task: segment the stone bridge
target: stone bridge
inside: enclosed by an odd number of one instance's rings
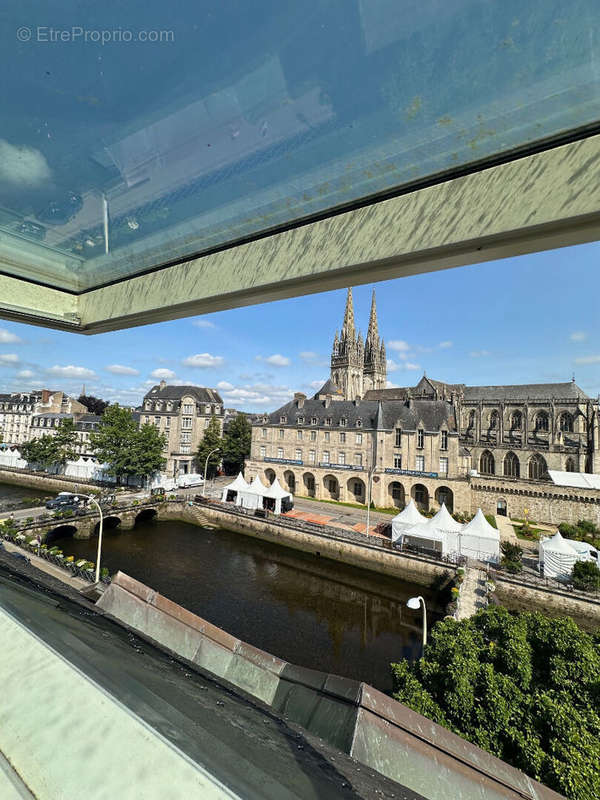
[[[103,509],[103,530],[118,529],[125,531],[133,529],[138,522],[151,520],[186,519],[186,504],[181,501],[164,501],[135,505],[119,506]],[[27,535],[40,536],[41,542],[49,544],[54,540],[72,534],[74,538],[83,539],[92,538],[98,534],[100,516],[94,508],[88,508],[85,514],[69,517],[37,520],[22,528],[21,532]]]

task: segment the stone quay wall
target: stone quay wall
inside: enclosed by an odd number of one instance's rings
[[[554,588],[550,589],[517,579],[512,579],[496,573],[494,577],[496,586],[494,594],[498,603],[511,610],[518,611],[538,611],[547,616],[557,617],[570,616],[582,627],[587,630],[596,631],[600,625],[600,599],[593,597],[584,597]]]
[[[43,491],[47,490],[49,494],[65,491],[84,493],[88,493],[92,488],[99,488],[105,485],[94,482],[88,482],[70,477],[50,475],[46,473],[39,473],[31,471],[15,470],[0,468],[0,483],[4,483]]]
[[[470,480],[472,510],[481,507],[484,513],[494,514],[498,513],[498,501],[505,501],[508,516],[512,518],[523,519],[524,509],[528,509],[530,519],[540,522],[555,524],[563,522],[574,523],[581,519],[585,519],[600,525],[600,490],[558,486],[551,483],[525,480],[479,476]]]

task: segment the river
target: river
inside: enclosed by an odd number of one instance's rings
[[[427,599],[430,624],[441,617],[441,609],[436,607],[435,594],[421,587],[225,530],[206,529],[182,522],[140,522],[132,532],[106,531],[103,541],[103,564],[113,573],[120,569],[216,625],[247,642],[293,663],[365,681],[384,691],[391,691],[392,685],[389,663],[402,658],[414,659],[421,654],[421,613],[406,609],[406,599],[419,593]],[[76,540],[69,537],[54,542],[66,553],[96,561],[97,540]]]

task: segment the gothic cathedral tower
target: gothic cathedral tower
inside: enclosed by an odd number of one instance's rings
[[[370,317],[367,337],[365,343],[363,380],[363,389],[365,392],[371,389],[385,389],[387,382],[387,371],[385,346],[383,341],[378,334],[378,326],[375,295],[375,291],[373,289]]]
[[[342,329],[339,338],[336,330],[331,359],[331,379],[343,395],[345,400],[352,400],[362,396],[363,390],[364,346],[361,334],[355,332],[352,290],[348,289],[347,301]]]

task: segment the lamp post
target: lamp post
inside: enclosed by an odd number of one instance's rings
[[[421,595],[416,597],[411,597],[405,605],[412,610],[418,610],[421,604],[423,608],[423,624],[422,647],[422,655],[427,643],[427,620],[425,600]]]
[[[205,462],[204,481],[202,489],[202,495],[204,498],[205,493],[207,478],[208,462],[211,455],[219,451],[221,449],[218,447],[209,452]]]
[[[90,495],[79,495],[79,497],[83,498],[95,505],[98,511],[100,519],[99,524],[98,541],[97,558],[96,562],[95,579],[96,583],[98,583],[100,579],[100,566],[103,530],[103,515],[101,505]]]
[[[367,514],[366,531],[366,535],[369,535],[370,517],[371,493],[371,488],[373,475],[375,471],[375,460],[371,453],[371,458],[368,466],[367,473]]]

